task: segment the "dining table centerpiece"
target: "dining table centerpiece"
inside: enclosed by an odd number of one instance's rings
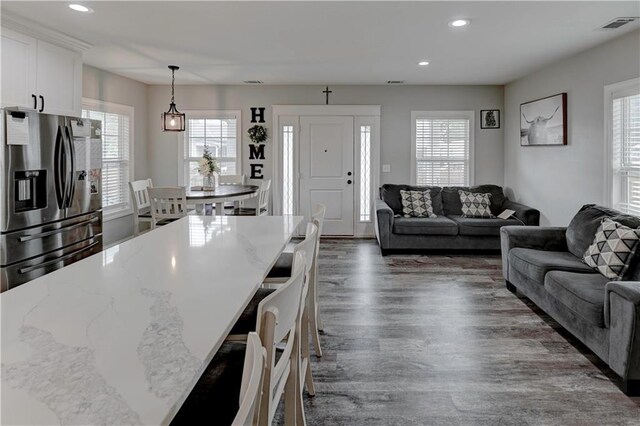
[[[216,188],[219,183],[219,177],[220,169],[219,164],[217,158],[213,156],[207,147],[205,147],[202,158],[199,160],[197,170],[199,174],[203,177],[203,187],[207,188]]]

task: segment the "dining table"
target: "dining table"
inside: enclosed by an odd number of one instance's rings
[[[204,206],[208,204],[215,204],[215,215],[225,216],[224,203],[237,202],[256,197],[258,194],[259,186],[254,185],[234,184],[222,184],[215,187],[199,187],[203,189],[188,188],[186,194],[187,204],[196,205],[197,212],[204,214],[205,210]]]
[[[134,424],[157,425],[170,423],[293,235],[302,220],[300,216],[272,216],[250,217],[190,215],[0,294],[1,332],[1,424],[55,425],[60,424]]]

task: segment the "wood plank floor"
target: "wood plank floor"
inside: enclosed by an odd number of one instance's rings
[[[325,330],[322,339],[324,356],[313,364],[317,394],[313,399],[305,395],[305,411],[309,425],[625,425],[640,425],[640,399],[627,398],[612,382],[613,373],[594,355],[530,302],[507,291],[502,278],[500,257],[496,255],[396,255],[382,257],[374,240],[327,240],[322,241],[320,256],[320,303]]]

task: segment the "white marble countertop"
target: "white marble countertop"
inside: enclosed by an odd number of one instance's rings
[[[143,424],[152,425],[170,422],[232,326],[301,222],[302,217],[221,217],[189,216],[11,290],[0,294],[1,340],[1,406],[0,423],[5,424]]]

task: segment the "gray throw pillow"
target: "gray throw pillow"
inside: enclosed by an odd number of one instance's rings
[[[412,217],[433,218],[437,218],[433,211],[431,196],[429,191],[410,191],[400,190],[402,209],[404,217]]]
[[[593,268],[607,278],[613,280],[619,280],[624,278],[634,257],[640,241],[640,230],[630,228],[608,218],[604,218],[595,235],[593,242],[586,251],[583,257],[584,262]]]
[[[473,193],[461,190],[459,190],[460,199],[462,206],[462,216],[468,218],[493,218],[495,217],[491,212],[490,205],[491,207],[491,193]]]

